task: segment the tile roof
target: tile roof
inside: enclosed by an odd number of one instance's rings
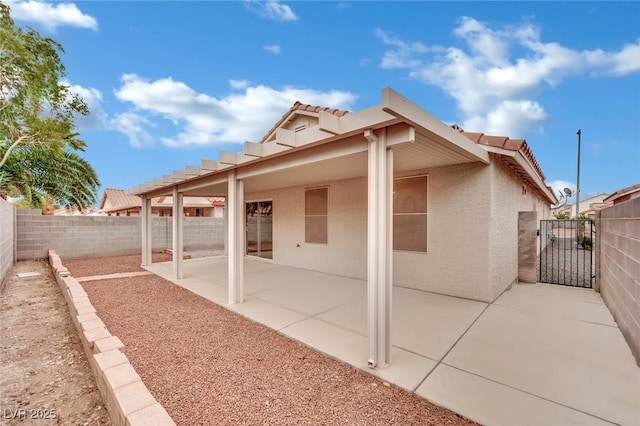
[[[640,183],[623,188],[613,193],[607,197],[603,200],[604,202],[611,201],[615,201],[618,199],[627,195],[630,195],[640,191]]]
[[[337,116],[337,117],[341,117],[349,113],[349,111],[332,108],[317,106],[306,104],[296,101],[293,105],[275,124],[265,135],[260,141],[259,143],[264,143],[275,130],[281,126],[286,123],[292,114],[298,111],[302,111],[309,112],[316,114],[321,111],[325,111]]]
[[[505,136],[500,136],[486,135],[482,133],[471,132],[467,132],[456,124],[450,126],[459,132],[469,139],[478,144],[496,147],[513,151],[519,151],[527,158],[539,176],[543,181],[546,179],[531,149],[525,139],[511,139]]]
[[[127,195],[123,189],[118,189],[106,188],[103,197],[101,201],[100,208],[102,210],[105,206],[105,202],[108,200],[112,207],[120,206],[132,206],[141,205],[141,200],[138,196],[132,195]]]
[[[126,195],[125,191],[121,189],[113,189],[109,188],[105,190],[100,207],[100,211],[105,212],[110,212],[134,208],[141,207],[142,203],[140,197],[133,195]],[[224,197],[194,197],[186,196],[183,201],[184,207],[201,207],[224,206],[225,202]],[[172,206],[172,197],[158,197],[152,199],[152,207],[167,207]],[[108,199],[110,206],[104,206]]]

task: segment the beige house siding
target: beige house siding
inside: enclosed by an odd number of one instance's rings
[[[245,202],[273,200],[273,227],[274,263],[362,279],[366,278],[367,200],[366,178],[346,180],[329,182],[319,182],[312,187],[327,186],[329,191],[328,244],[319,244],[305,243],[305,186],[302,186],[245,194]]]
[[[549,219],[549,206],[534,193],[531,188],[523,185],[510,169],[500,163],[499,159],[492,157],[493,167],[490,167],[491,183],[489,223],[490,227],[488,244],[490,255],[489,263],[490,267],[489,278],[489,300],[494,300],[512,283],[518,278],[518,211],[537,211],[537,220]],[[540,249],[538,239],[537,252]]]
[[[492,301],[507,287],[516,280],[518,272],[517,251],[518,212],[536,210],[539,219],[549,218],[548,207],[529,188],[524,195],[521,182],[494,158],[491,166],[474,163],[399,173],[395,177],[421,175],[429,175],[428,253],[394,252],[394,285],[484,301]],[[305,243],[304,226],[304,203],[306,185],[245,194],[245,202],[273,200],[273,259],[274,263],[362,279],[366,279],[367,263],[367,182],[365,178],[338,181],[320,182],[312,186],[328,186],[329,193],[328,245]]]
[[[487,250],[488,230],[490,167],[476,163],[462,165],[429,169],[416,172],[416,174],[425,173],[429,175],[428,253],[394,252],[394,285],[479,300],[488,300],[489,255]]]

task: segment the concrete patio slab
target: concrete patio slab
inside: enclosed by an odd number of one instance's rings
[[[596,426],[611,425],[611,423],[584,413],[479,376],[456,369],[446,365],[440,365],[416,391],[417,394],[437,404],[462,414],[484,425],[525,426],[557,425],[568,426]]]
[[[487,303],[463,299],[394,286],[393,297],[392,322],[393,346],[410,351],[437,361],[442,359],[468,327],[476,320],[488,305]],[[363,336],[368,336],[367,321],[367,305],[366,296],[321,314],[318,318]]]
[[[372,369],[367,366],[367,358],[362,356],[368,352],[368,338],[314,318],[310,318],[283,329],[282,333],[311,346],[332,357],[340,360],[409,391],[413,391],[436,365],[434,361],[410,352],[394,347],[392,349],[393,365],[380,369]]]
[[[276,330],[280,330],[288,326],[307,318],[305,315],[274,305],[254,297],[248,296],[243,303],[231,307],[232,310],[246,317]]]
[[[315,315],[357,299],[366,297],[366,289],[362,281],[343,277],[325,275],[310,280],[301,279],[296,282],[288,283],[273,289],[253,294],[255,297],[278,306],[308,315]],[[277,271],[283,274],[287,271]]]
[[[592,322],[568,318],[565,313],[572,310],[555,310],[557,295],[561,298],[566,296],[566,288],[550,285],[539,284],[535,285],[516,285],[506,293],[508,304],[530,306],[525,310],[501,305],[502,296],[486,311],[444,359],[443,363],[458,369],[581,412],[619,424],[640,424],[640,371],[618,327]],[[420,393],[428,399],[437,396],[429,391],[433,389],[428,378]],[[531,298],[533,292],[539,307],[533,307],[523,300]],[[553,418],[546,424],[560,424]],[[573,289],[580,298],[582,289]],[[602,312],[597,318],[606,317]],[[599,305],[601,310],[607,308],[603,305]]]
[[[278,265],[244,258],[245,302],[232,307],[227,306],[227,257],[189,259],[184,263],[185,279],[173,281],[171,263],[155,264],[147,269],[208,299],[279,331],[328,355],[453,410],[470,419],[489,425],[573,425],[621,424],[640,426],[640,372],[623,337],[599,295],[591,290],[540,284],[515,285],[491,304],[397,287],[393,288],[392,365],[387,368],[370,369],[367,365],[368,343],[366,282],[358,280]]]
[[[520,285],[511,288],[515,291],[506,291],[493,303],[500,306],[511,307],[523,311],[535,312],[548,315],[555,315],[575,320],[591,322],[617,327],[613,317],[599,294],[590,289],[578,288],[566,286],[543,284],[536,285]]]

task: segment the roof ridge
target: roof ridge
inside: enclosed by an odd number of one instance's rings
[[[309,104],[304,104],[297,99],[292,106],[283,115],[267,132],[258,143],[264,143],[271,134],[279,127],[285,122],[289,115],[297,111],[305,111],[309,112],[318,113],[324,111],[328,112],[338,117],[341,117],[351,112],[335,108],[325,107]]]

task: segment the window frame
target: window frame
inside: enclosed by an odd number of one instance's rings
[[[395,182],[399,180],[415,179],[420,178],[425,178],[426,182],[426,196],[425,198],[426,204],[424,213],[397,213],[392,210],[392,229],[396,216],[425,215],[426,223],[426,228],[424,237],[426,246],[424,251],[400,249],[395,249],[395,229],[393,233],[392,246],[393,252],[423,254],[428,254],[430,245],[429,231],[430,227],[430,216],[429,212],[431,204],[430,195],[430,175],[425,173],[425,174],[410,175],[404,176],[398,176],[393,178],[394,187],[392,193],[395,194]],[[394,202],[393,210],[395,210],[396,206]]]
[[[330,194],[329,185],[319,186],[305,188],[304,199],[304,240],[305,244],[329,245],[329,222],[330,200]],[[326,214],[308,214],[307,209],[307,195],[310,191],[314,191],[317,190],[326,190]],[[310,217],[316,218],[320,217],[324,217],[326,221],[324,241],[309,241],[309,237],[307,234],[307,218],[312,218]]]

